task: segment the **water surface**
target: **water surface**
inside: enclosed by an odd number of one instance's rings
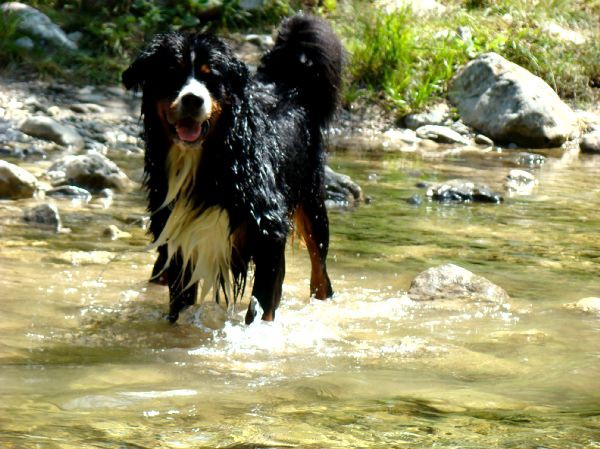
[[[331,210],[332,239],[329,268],[336,295],[333,300],[322,302],[309,298],[309,263],[304,248],[290,245],[284,296],[275,324],[243,325],[246,302],[229,311],[208,302],[188,310],[174,327],[163,321],[167,308],[167,289],[147,284],[154,256],[145,250],[148,240],[140,223],[144,213],[141,193],[117,195],[111,209],[58,202],[68,233],[53,234],[22,225],[11,203],[1,203],[0,293],[0,446],[22,448],[260,448],[283,447],[320,448],[600,448],[600,318],[562,306],[587,296],[600,296],[600,157],[552,155],[543,166],[531,167],[540,183],[532,195],[509,197],[501,205],[408,204],[405,199],[420,191],[414,184],[466,177],[500,190],[508,170],[518,166],[515,152],[491,152],[427,159],[414,155],[333,155],[331,166],[354,177],[373,201],[354,210]],[[419,271],[447,262],[456,263],[503,286],[512,298],[505,304],[450,302],[413,303],[404,293]],[[113,223],[133,236],[113,242],[102,237],[103,228]],[[141,160],[121,160],[135,177]]]

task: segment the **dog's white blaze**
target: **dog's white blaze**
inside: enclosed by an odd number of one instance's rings
[[[218,207],[211,207],[200,213],[188,199],[190,194],[202,149],[191,150],[183,146],[173,145],[170,149],[167,159],[168,191],[163,207],[172,203],[171,212],[163,230],[152,247],[167,245],[168,264],[177,251],[181,251],[184,269],[190,269],[192,273],[190,281],[184,288],[188,288],[196,282],[201,282],[200,297],[202,300],[212,288],[216,292],[219,287],[219,276],[222,277],[226,294],[231,297],[231,282],[230,267],[232,244],[230,233],[228,212]]]
[[[186,81],[174,102],[174,104],[179,105],[183,97],[188,94],[192,94],[200,98],[202,98],[203,102],[200,114],[200,118],[208,117],[212,109],[212,98],[209,91],[204,83],[201,82],[192,75]]]

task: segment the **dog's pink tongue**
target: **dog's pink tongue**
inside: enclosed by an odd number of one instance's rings
[[[176,124],[176,131],[179,138],[180,139],[187,142],[192,142],[196,140],[200,137],[202,130],[200,123],[196,122],[192,124]]]

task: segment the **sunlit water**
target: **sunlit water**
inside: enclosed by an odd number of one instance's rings
[[[1,203],[0,292],[0,447],[31,448],[260,448],[283,447],[322,448],[600,448],[600,317],[565,308],[563,304],[600,293],[600,158],[552,156],[544,166],[533,169],[540,183],[531,196],[509,197],[501,205],[408,204],[405,199],[420,191],[414,184],[466,176],[501,191],[503,178],[515,164],[515,154],[505,152],[429,160],[414,156],[333,156],[331,166],[354,177],[373,201],[354,210],[330,212],[332,239],[329,267],[336,295],[326,303],[309,299],[309,263],[304,248],[290,246],[283,301],[275,323],[242,324],[247,301],[228,311],[208,301],[187,311],[176,326],[166,324],[167,289],[147,284],[154,256],[144,250],[148,242],[139,221],[144,214],[141,194],[118,195],[109,209],[58,202],[67,232],[55,234],[22,225],[10,202]],[[450,261],[484,276],[506,289],[512,298],[507,304],[448,302],[415,303],[404,294],[412,280],[421,270]],[[130,239],[111,241],[100,236],[110,223],[133,235]],[[141,159],[120,160],[137,176]]]

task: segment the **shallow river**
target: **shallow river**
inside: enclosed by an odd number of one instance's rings
[[[428,160],[412,155],[373,157],[337,154],[330,160],[333,168],[352,175],[373,201],[352,211],[331,211],[332,239],[329,268],[336,295],[332,301],[320,302],[308,298],[308,259],[303,248],[290,246],[283,301],[275,323],[242,324],[247,301],[228,312],[208,302],[188,310],[174,327],[162,320],[167,308],[167,288],[146,285],[154,259],[139,221],[143,215],[142,194],[117,195],[113,207],[106,209],[59,203],[67,233],[51,234],[5,218],[0,227],[0,448],[280,448],[600,448],[600,317],[562,306],[600,292],[600,157],[550,157],[544,166],[532,168],[540,183],[531,196],[508,197],[501,205],[408,204],[405,199],[420,191],[414,184],[465,176],[501,191],[504,175],[517,166],[515,153],[506,152]],[[457,263],[505,288],[512,299],[506,304],[447,302],[414,303],[403,294],[420,271],[447,262]],[[103,228],[114,223],[133,237],[115,241],[101,238]],[[10,215],[10,203],[0,204],[4,216]],[[140,160],[128,160],[133,174]]]

